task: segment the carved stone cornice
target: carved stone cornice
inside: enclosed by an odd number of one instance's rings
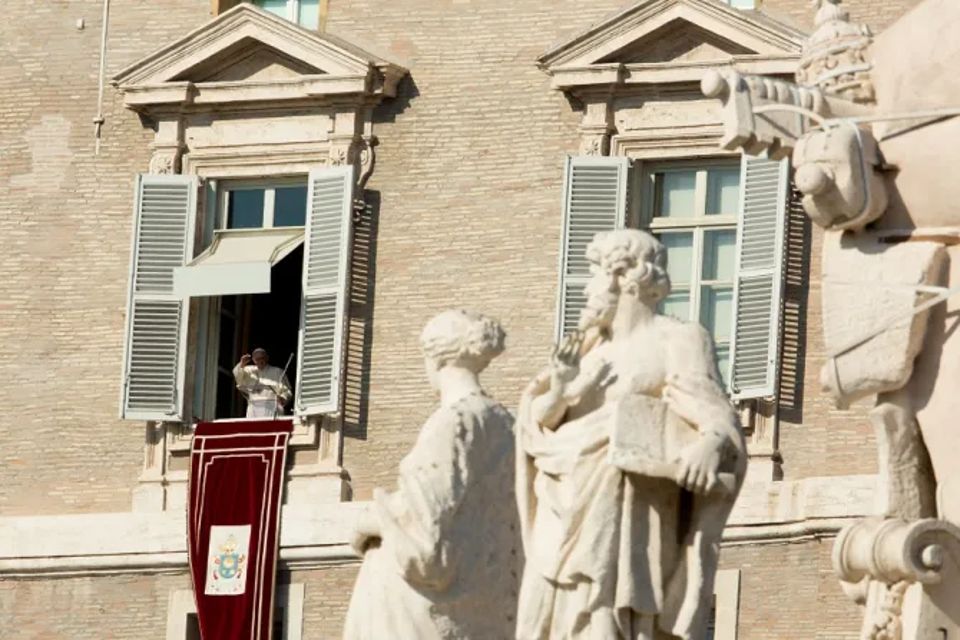
[[[247,3],[242,3],[169,45],[129,66],[116,75],[111,82],[123,92],[126,106],[139,112],[150,113],[177,106],[182,110],[223,106],[238,108],[281,103],[320,104],[351,99],[358,104],[374,104],[384,97],[395,96],[398,82],[408,72],[402,67],[382,59],[356,45],[326,33],[311,32]],[[270,52],[297,72],[280,77],[261,77],[256,75],[238,80],[221,72],[256,52]]]

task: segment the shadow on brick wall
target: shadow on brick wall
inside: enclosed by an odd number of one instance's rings
[[[366,440],[370,375],[376,275],[376,253],[381,195],[379,191],[364,189],[364,206],[354,222],[349,299],[349,310],[345,340],[343,437]]]
[[[373,115],[373,120],[374,124],[387,122],[392,123],[396,121],[396,117],[407,109],[412,101],[420,95],[419,89],[412,77],[408,74],[401,79],[397,86],[396,97],[383,100],[375,109]]]
[[[803,389],[804,383],[811,245],[811,224],[802,207],[800,193],[793,190],[787,213],[787,231],[785,253],[785,271],[779,403],[779,418],[795,424],[801,424],[803,417]]]

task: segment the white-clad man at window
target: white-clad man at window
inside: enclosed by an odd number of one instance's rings
[[[246,418],[272,418],[275,414],[284,414],[284,407],[292,395],[289,382],[282,369],[269,364],[269,357],[265,349],[257,348],[250,354],[243,355],[233,371],[237,387],[247,400]]]

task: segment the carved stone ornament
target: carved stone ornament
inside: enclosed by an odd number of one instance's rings
[[[833,552],[833,564],[848,593],[866,591],[866,610],[860,637],[864,640],[938,640],[955,637],[960,628],[960,528],[942,520],[926,519],[910,522],[897,518],[878,518],[864,519],[846,527],[837,538]]]
[[[826,93],[842,97],[858,103],[874,103],[875,95],[870,73],[872,66],[867,57],[869,48],[872,43],[872,34],[866,25],[851,23],[847,12],[839,7],[840,0],[815,0],[814,6],[819,7],[815,19],[815,31],[805,42],[799,67],[796,73],[797,82],[806,87],[818,86]]]
[[[522,396],[517,419],[517,492],[526,562],[519,601],[516,639],[527,640],[550,638],[702,638],[706,632],[721,533],[745,473],[746,453],[739,420],[718,378],[710,337],[698,323],[681,321],[657,313],[657,303],[669,293],[665,248],[647,232],[631,229],[598,234],[586,249],[592,275],[578,333],[566,336],[540,374],[529,383]],[[687,490],[695,496],[683,507]]]
[[[179,151],[163,150],[157,150],[152,156],[149,163],[149,173],[154,174],[174,174],[179,172],[180,166],[180,155]]]
[[[513,498],[514,464],[513,418],[505,408],[482,390],[477,376],[504,348],[504,332],[496,321],[476,313],[454,310],[441,313],[428,322],[420,338],[429,381],[440,397],[440,404],[424,425],[413,448],[400,463],[398,489],[390,493],[377,488],[370,508],[359,518],[351,544],[363,558],[346,619],[344,640],[423,639],[453,638],[467,640],[513,637],[520,558],[516,508]]]

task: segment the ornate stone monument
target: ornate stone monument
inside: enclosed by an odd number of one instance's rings
[[[504,333],[497,321],[467,311],[448,311],[435,316],[424,329],[421,339],[429,380],[440,396],[440,406],[422,428],[413,449],[401,462],[396,492],[375,491],[372,507],[360,519],[352,544],[363,559],[346,620],[344,637],[348,640],[381,640],[392,638],[427,640],[506,640],[513,637],[518,575],[521,561],[514,493],[514,440],[511,414],[482,390],[477,376],[504,348]]]
[[[952,68],[960,53],[960,5],[950,0],[925,0],[875,39],[865,27],[851,23],[837,0],[817,0],[816,29],[807,42],[795,84],[759,77],[712,73],[701,82],[705,94],[723,101],[724,147],[781,158],[793,155],[794,181],[810,219],[825,230],[822,256],[824,340],[829,356],[820,376],[823,388],[841,405],[876,396],[871,416],[878,437],[882,503],[877,516],[852,525],[841,533],[834,548],[834,564],[846,592],[865,606],[863,639],[943,640],[960,636],[960,476],[953,471],[960,438],[955,421],[960,412],[960,332],[956,331],[960,277],[960,183],[953,175],[960,158],[960,80]]]
[[[744,441],[736,414],[722,388],[709,335],[700,325],[657,314],[656,306],[670,290],[664,247],[650,234],[634,229],[598,234],[587,249],[594,275],[586,289],[588,301],[580,322],[583,332],[564,339],[543,371],[531,381],[522,395],[517,427],[517,492],[526,561],[519,600],[517,638],[524,640],[564,638],[699,639],[705,635],[721,533],[746,469]]]

